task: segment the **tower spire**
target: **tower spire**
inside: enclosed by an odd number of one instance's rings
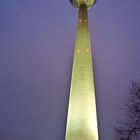
[[[65,140],[98,140],[97,118],[96,111],[95,91],[94,88],[93,72],[92,63],[92,58],[90,40],[90,36],[88,28],[88,15],[87,8],[91,6],[90,4],[94,5],[92,4],[96,1],[90,0],[73,0],[72,3],[75,7],[79,7],[78,22],[76,37],[74,56],[72,72],[72,73],[69,102],[68,113],[67,121],[66,134]]]

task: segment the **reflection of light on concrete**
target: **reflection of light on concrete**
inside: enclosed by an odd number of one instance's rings
[[[75,48],[73,64],[72,75],[70,91],[69,105],[68,110],[67,124],[65,140],[98,140],[97,118],[96,111],[96,103],[95,99],[94,82],[93,78],[92,59],[92,54],[87,52],[91,52],[90,40],[90,36],[88,28],[88,16],[87,9],[92,6],[95,2],[94,0],[83,0],[71,0],[72,4],[79,9],[78,23],[76,37]],[[83,24],[80,23],[82,22]]]
[[[84,0],[85,3],[89,2],[87,1],[89,0]]]
[[[77,49],[78,54],[80,51],[80,49]]]
[[[87,19],[85,19],[84,22],[87,22]]]
[[[79,19],[79,22],[82,22],[82,19]]]

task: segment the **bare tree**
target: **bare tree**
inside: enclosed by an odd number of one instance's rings
[[[125,112],[124,120],[121,122],[119,122],[118,126],[114,128],[115,132],[115,139],[113,140],[140,140],[140,85],[135,82],[131,82],[131,86],[129,87],[129,91],[127,99],[127,103],[125,104],[123,109]]]

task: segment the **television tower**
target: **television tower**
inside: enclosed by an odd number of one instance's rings
[[[90,41],[90,36],[88,28],[88,9],[94,5],[96,1],[97,0],[70,0],[71,4],[75,7],[79,9],[78,22],[76,37],[73,65],[70,92],[69,103],[67,121],[65,140],[98,140],[98,132],[97,123],[96,106],[95,94],[94,85],[93,74],[92,61],[92,57]]]

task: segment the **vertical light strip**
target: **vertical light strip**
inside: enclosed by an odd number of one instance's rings
[[[90,36],[88,28],[88,18],[87,9],[86,5],[82,4],[79,9],[78,23],[77,30],[75,46],[74,59],[73,64],[72,75],[70,92],[69,103],[67,120],[67,124],[65,140],[98,140],[97,117],[96,114],[96,104],[95,97],[94,82],[93,77],[92,58],[90,40]]]

